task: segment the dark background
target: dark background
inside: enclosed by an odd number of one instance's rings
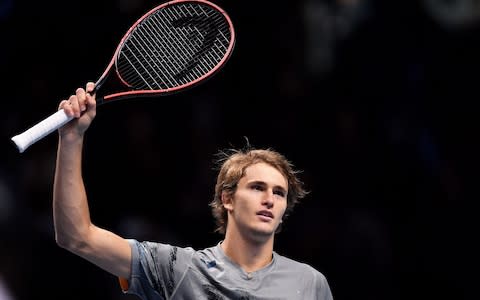
[[[214,233],[214,223],[207,205],[213,196],[215,177],[213,162],[218,149],[245,146],[245,136],[255,147],[271,147],[285,154],[303,172],[301,176],[311,193],[294,211],[276,239],[276,252],[310,264],[327,276],[335,299],[473,299],[476,281],[473,246],[478,238],[475,206],[478,174],[477,115],[480,25],[477,19],[480,11],[476,1],[321,1],[295,1],[214,1],[228,11],[236,27],[237,41],[233,56],[221,72],[201,86],[172,96],[114,103],[100,107],[86,138],[84,173],[92,217],[96,224],[124,236],[199,248],[215,245],[222,236]],[[162,2],[117,0],[20,1],[0,0],[1,45],[0,50],[1,89],[0,150],[0,284],[11,294],[0,299],[135,299],[121,293],[115,277],[55,245],[51,209],[52,188],[57,137],[55,132],[20,154],[9,139],[56,111],[59,102],[88,81],[95,81],[104,70],[120,39],[136,18]]]

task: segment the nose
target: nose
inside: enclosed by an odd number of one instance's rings
[[[262,200],[262,204],[268,207],[269,208],[273,207],[274,203],[274,194],[272,190],[266,190],[266,191],[265,195]]]

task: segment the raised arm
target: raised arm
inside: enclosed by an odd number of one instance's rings
[[[76,118],[59,129],[59,138],[53,192],[53,211],[56,241],[58,245],[84,258],[116,276],[124,278],[129,278],[131,267],[131,252],[129,244],[125,239],[111,232],[96,226],[91,222],[86,192],[82,176],[82,152],[84,135],[96,115],[96,99],[85,91],[93,91],[94,83],[88,83],[86,89],[79,88],[69,99],[61,102],[59,108],[64,109],[67,114]]]

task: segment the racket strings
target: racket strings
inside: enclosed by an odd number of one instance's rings
[[[197,3],[186,3],[168,6],[154,12],[140,22],[125,41],[116,61],[117,71],[124,81],[136,89],[148,89],[152,90],[173,88],[190,83],[204,76],[218,65],[228,52],[231,38],[231,34],[229,25],[223,14],[209,6]]]

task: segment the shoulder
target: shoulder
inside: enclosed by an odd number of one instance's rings
[[[197,251],[190,247],[181,247],[169,244],[151,241],[140,241],[133,239],[129,239],[128,241],[130,244],[132,251],[132,256],[149,260],[157,260],[163,258],[167,258],[171,260],[175,260],[180,258],[184,258],[193,256]]]
[[[306,263],[294,260],[284,256],[274,253],[277,261],[277,266],[283,274],[289,274],[289,278],[294,278],[297,280],[297,284],[308,288],[304,290],[309,290],[315,294],[307,297],[308,298],[312,297],[316,299],[332,300],[333,299],[329,283],[325,275],[321,272],[312,266]]]
[[[293,272],[304,277],[306,276],[309,277],[313,280],[325,281],[326,279],[323,273],[318,270],[309,264],[304,262],[298,261],[274,252],[274,256],[277,261],[277,267],[281,269],[289,270],[289,272]]]
[[[206,258],[209,257],[215,257],[219,255],[216,251],[216,246],[211,247],[203,249],[196,249],[192,247],[188,246],[180,246],[164,243],[153,241],[139,241],[135,239],[128,239],[127,241],[129,242],[132,249],[132,253],[142,256],[155,256],[158,254],[173,256],[182,256]]]

